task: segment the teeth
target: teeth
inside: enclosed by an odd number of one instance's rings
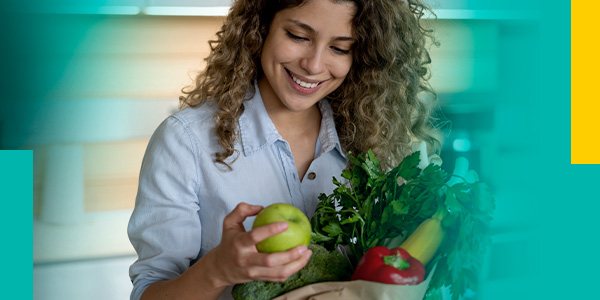
[[[302,81],[294,76],[294,75],[290,73],[291,76],[294,81],[301,86],[307,88],[314,88],[319,84],[317,83],[309,83]]]

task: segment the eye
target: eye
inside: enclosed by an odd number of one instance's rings
[[[287,36],[293,40],[297,41],[301,41],[306,40],[308,39],[295,35],[288,31],[286,31]]]
[[[331,49],[335,52],[339,54],[341,54],[346,55],[350,53],[350,50],[346,50],[336,47],[332,46]]]

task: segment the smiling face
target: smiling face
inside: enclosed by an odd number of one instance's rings
[[[266,106],[276,105],[292,112],[303,112],[314,106],[317,102],[335,90],[342,84],[352,65],[351,49],[353,41],[351,24],[355,9],[354,5],[348,2],[341,2],[335,3],[330,0],[308,0],[302,5],[280,11],[275,15],[264,43],[261,56],[261,65],[264,73],[259,79],[259,86],[262,98]]]

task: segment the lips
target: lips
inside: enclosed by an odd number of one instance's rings
[[[311,90],[311,89],[315,89],[319,86],[324,82],[327,81],[319,81],[309,80],[304,78],[300,78],[300,76],[296,75],[290,71],[286,69],[285,70],[289,76],[289,77],[297,86],[295,87]]]

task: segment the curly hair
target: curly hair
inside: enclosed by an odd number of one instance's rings
[[[371,149],[380,160],[382,168],[394,168],[411,150],[411,141],[416,140],[426,141],[430,153],[439,152],[441,145],[441,133],[435,125],[436,121],[431,112],[433,101],[425,101],[420,95],[425,92],[435,101],[436,95],[428,83],[430,58],[426,45],[427,38],[432,38],[431,31],[421,26],[421,18],[429,9],[418,0],[332,0],[336,2],[350,2],[355,5],[356,11],[353,21],[353,34],[356,40],[352,50],[353,59],[351,68],[343,84],[329,96],[340,141],[344,150],[357,154]],[[238,137],[237,122],[244,110],[243,102],[253,97],[255,92],[254,81],[262,72],[260,58],[263,43],[275,14],[284,9],[301,5],[307,0],[237,0],[233,4],[216,40],[208,41],[212,52],[206,59],[206,67],[195,80],[195,86],[183,89],[184,96],[180,97],[181,109],[187,106],[196,107],[212,100],[217,106],[215,117],[217,138],[223,151],[215,154],[217,162],[229,166],[227,159],[237,151],[234,147]]]

